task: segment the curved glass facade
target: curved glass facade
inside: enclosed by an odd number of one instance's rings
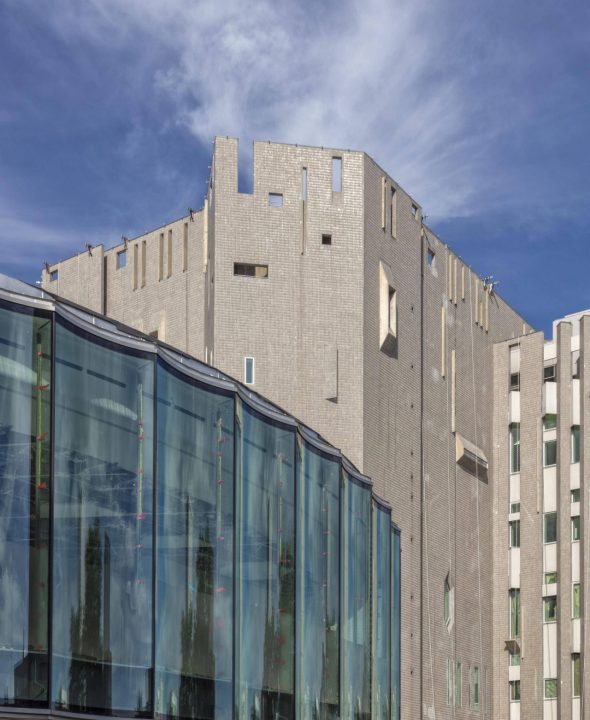
[[[391,511],[373,496],[370,482],[351,467],[339,452],[272,405],[196,361],[163,348],[144,337],[58,302],[26,296],[6,302],[0,293],[0,712],[16,707],[81,714],[195,720],[324,720],[399,717],[399,536],[391,524]]]

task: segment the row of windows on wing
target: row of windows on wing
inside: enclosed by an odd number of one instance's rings
[[[521,469],[521,436],[520,423],[511,423],[509,430],[510,454],[510,473],[518,473]],[[557,439],[550,436],[543,440],[543,467],[551,467],[557,465]],[[570,429],[570,460],[571,464],[576,464],[580,462],[580,425],[572,425]],[[554,414],[548,414],[543,417],[543,432],[546,433],[557,428],[557,416]]]
[[[543,383],[553,382],[557,382],[557,368],[556,363],[543,367]],[[510,391],[520,391],[520,372],[510,373]],[[572,363],[572,379],[579,379],[579,358],[576,358]]]

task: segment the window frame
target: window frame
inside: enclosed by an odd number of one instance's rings
[[[253,386],[255,383],[255,358],[252,356],[244,356],[244,384],[248,386]],[[252,379],[248,380],[249,374],[249,366],[250,365],[251,374],[251,378]]]

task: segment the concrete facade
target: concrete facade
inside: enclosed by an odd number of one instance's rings
[[[254,144],[253,193],[238,193],[238,142],[232,138],[216,138],[208,192],[201,211],[127,243],[127,267],[116,270],[116,255],[124,245],[106,251],[101,247],[52,266],[42,275],[45,288],[150,333],[157,329],[162,339],[244,381],[245,358],[254,358],[254,388],[324,435],[374,480],[376,492],[392,502],[402,538],[402,718],[503,717],[501,707],[508,708],[508,675],[504,633],[508,610],[507,587],[500,592],[492,579],[507,570],[505,513],[499,526],[509,486],[506,474],[508,386],[502,383],[509,365],[509,345],[520,341],[522,368],[542,363],[542,338],[422,222],[420,205],[365,153],[260,142]],[[538,433],[539,389],[533,369],[521,393],[531,419],[523,425],[523,454]],[[523,653],[522,672],[531,672],[531,684],[541,671],[532,659],[527,667]],[[172,231],[172,272],[167,276],[168,231]],[[540,521],[531,519],[522,536],[538,534]],[[537,695],[525,717],[535,717],[543,702]],[[527,482],[535,489],[541,469],[529,469]],[[183,265],[183,234],[188,226],[188,257]],[[145,287],[141,286],[142,257],[145,261]],[[503,623],[501,640],[493,629]]]

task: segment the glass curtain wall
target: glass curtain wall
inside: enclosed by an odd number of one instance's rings
[[[295,433],[293,428],[275,423],[238,400],[236,419],[237,548],[236,559],[237,599],[236,648],[236,685],[237,717],[243,720],[269,720],[294,718],[294,634],[295,576],[294,489]]]
[[[398,527],[392,526],[391,532],[392,550],[392,587],[391,610],[392,641],[391,656],[392,682],[392,720],[400,720],[401,707],[400,703],[401,689],[401,665],[400,652],[401,630],[401,557],[400,534]]]
[[[298,707],[298,718],[305,720],[326,720],[339,717],[340,595],[340,458],[323,454],[298,436],[297,449],[297,488],[298,523],[297,567]]]
[[[345,473],[344,557],[343,592],[344,601],[342,642],[343,668],[343,717],[364,720],[371,717],[371,510],[371,489],[349,474]]]
[[[377,502],[373,501],[373,631],[373,663],[372,720],[390,720],[391,689],[391,544],[391,511]]]
[[[54,482],[52,702],[56,708],[72,711],[145,716],[152,712],[152,495],[154,376],[154,356],[108,343],[58,318],[56,322],[55,361],[55,437]]]
[[[21,306],[0,303],[0,705],[16,705],[27,706],[46,705],[48,689],[48,563],[50,484],[51,402],[51,345],[52,327],[50,315]]]
[[[157,714],[172,718],[192,718],[199,719],[231,718],[233,709],[232,676],[233,640],[233,555],[234,495],[233,472],[234,442],[234,393],[215,392],[180,374],[169,365],[159,364],[157,380],[158,396],[157,415],[158,456],[156,520],[157,524],[156,655],[155,709]]]

